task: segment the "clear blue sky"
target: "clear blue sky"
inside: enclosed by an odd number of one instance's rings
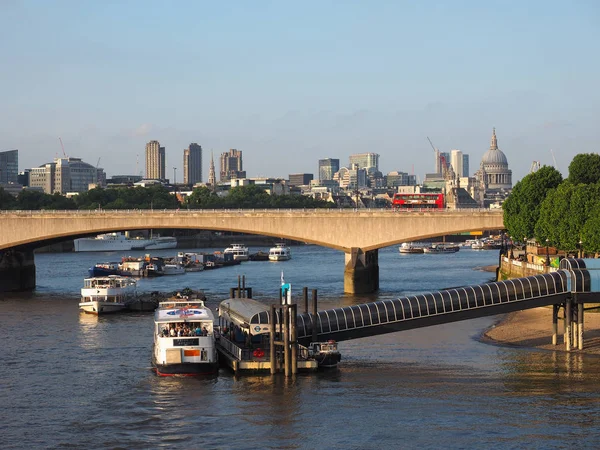
[[[144,171],[144,143],[157,138],[167,149],[167,177],[176,166],[181,181],[182,151],[190,142],[199,142],[205,151],[204,174],[206,180],[211,148],[216,156],[232,147],[242,150],[248,176],[281,176],[301,172],[317,173],[317,159],[332,156],[347,164],[349,153],[379,152],[381,170],[414,172],[421,180],[426,172],[433,172],[433,154],[426,137],[444,152],[457,147],[470,155],[471,173],[478,168],[495,125],[501,150],[505,152],[516,180],[528,173],[533,160],[552,165],[552,148],[563,175],[575,153],[599,151],[600,95],[600,2],[594,1],[388,1],[230,1],[34,1],[0,0],[0,150],[20,149],[20,169],[37,166],[61,154],[58,136],[62,137],[67,154],[104,167],[109,175]]]

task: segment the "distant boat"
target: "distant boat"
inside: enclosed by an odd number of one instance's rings
[[[425,247],[424,250],[425,253],[437,254],[446,253],[455,253],[459,251],[459,247],[458,245],[450,244],[434,244],[429,247]]]
[[[411,243],[402,243],[400,247],[399,248],[399,252],[403,254],[420,254],[424,253],[424,248],[419,246],[417,246]]]
[[[122,232],[109,233],[101,234],[93,238],[82,238],[74,240],[74,244],[75,252],[110,251],[122,251],[151,249],[155,250],[160,249],[176,248],[177,244],[176,238],[172,237],[151,237],[147,239],[143,238],[131,238],[127,236]]]
[[[286,261],[291,259],[291,251],[289,247],[284,243],[277,243],[275,247],[270,248],[268,257],[270,261]]]
[[[233,244],[224,250],[223,254],[229,254],[233,255],[233,260],[246,261],[249,259],[249,252],[247,247],[243,244]]]

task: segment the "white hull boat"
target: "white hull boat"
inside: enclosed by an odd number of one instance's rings
[[[277,243],[276,247],[272,247],[269,251],[269,260],[277,262],[280,261],[286,261],[291,259],[291,250],[286,244],[282,243]]]
[[[232,254],[234,260],[244,261],[248,261],[249,257],[249,251],[247,247],[243,244],[233,244],[224,250],[223,254]]]
[[[129,303],[135,300],[136,296],[136,281],[132,278],[115,275],[108,275],[110,276],[88,278],[84,280],[84,286],[81,290],[81,300],[79,303],[79,309],[83,312],[98,315],[117,312],[126,309]]]

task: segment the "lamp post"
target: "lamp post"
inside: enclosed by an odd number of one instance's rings
[[[546,265],[548,266],[550,265],[549,252],[549,239],[546,239]]]
[[[581,239],[578,244],[578,256],[579,258],[583,258],[583,254],[582,241]]]
[[[513,245],[514,239],[511,235],[510,238],[510,253],[509,257],[511,260],[514,259]]]

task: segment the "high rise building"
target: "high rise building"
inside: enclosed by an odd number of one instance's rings
[[[216,178],[214,160],[213,153],[211,149],[211,160],[209,168],[208,183],[210,185],[214,187],[216,184]]]
[[[354,163],[361,169],[368,169],[373,167],[377,170],[379,170],[378,164],[380,155],[375,153],[362,153],[350,155],[349,160],[349,164],[351,168]]]
[[[340,167],[339,159],[326,158],[319,160],[319,180],[323,181],[328,180],[332,180],[335,173],[339,171]]]
[[[146,149],[145,153],[146,159],[146,179],[155,179],[162,180],[166,179],[165,170],[165,147],[161,147],[158,141],[152,140],[146,144]]]
[[[0,183],[17,183],[18,169],[18,150],[10,150],[6,151],[0,152]]]
[[[463,171],[462,176],[464,177],[468,177],[469,175],[469,155],[467,154],[463,154]]]
[[[196,143],[191,143],[187,149],[184,149],[183,168],[184,175],[183,176],[185,185],[194,185],[195,183],[202,182],[202,147]]]
[[[233,178],[245,178],[245,172],[243,171],[242,156],[242,151],[235,149],[230,149],[229,151],[221,154],[220,161],[220,181],[229,181]]]
[[[450,151],[450,163],[454,171],[455,177],[459,178],[463,177],[463,153],[459,150],[455,149]]]

